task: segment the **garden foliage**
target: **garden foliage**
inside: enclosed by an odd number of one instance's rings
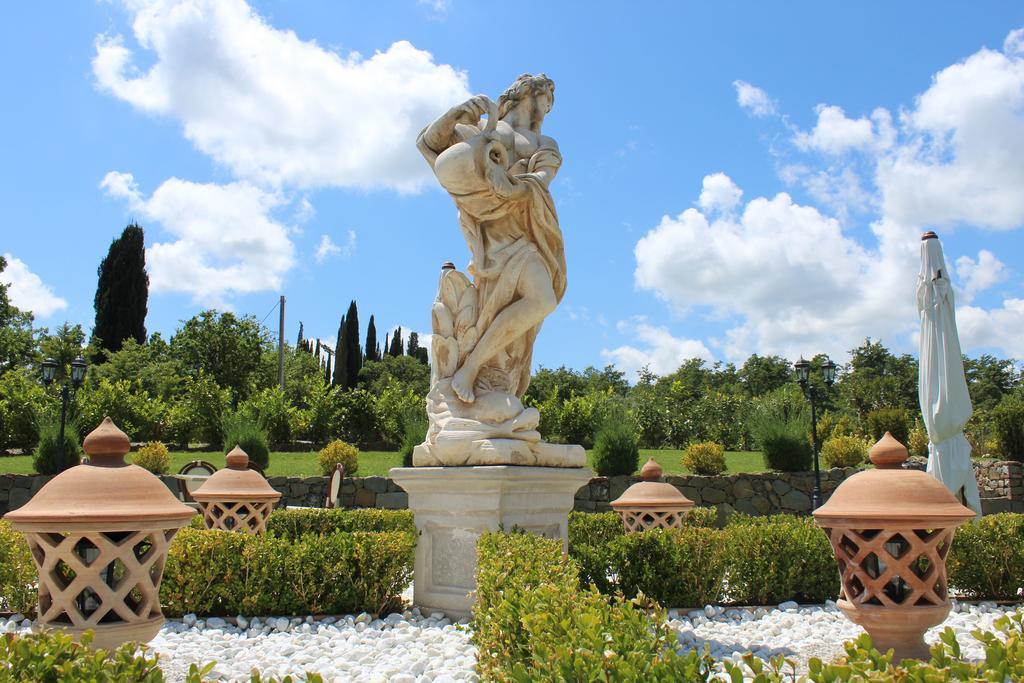
[[[910,416],[907,410],[901,407],[884,407],[873,410],[866,415],[866,427],[868,435],[875,441],[881,439],[887,431],[900,443],[907,444],[911,426]]]
[[[45,423],[40,430],[40,436],[33,455],[33,467],[38,474],[56,475],[71,467],[78,465],[81,460],[82,454],[75,427],[71,422],[66,425],[64,436],[64,447],[62,456],[60,445],[60,428],[58,423]]]
[[[596,473],[600,476],[630,475],[637,470],[639,463],[639,449],[636,436],[632,426],[623,420],[609,420],[598,433],[595,439],[592,461]]]
[[[1004,397],[992,412],[992,419],[997,445],[1002,457],[1024,463],[1024,390],[1018,389],[1017,391]]]
[[[415,534],[414,516],[411,510],[388,510],[368,508],[344,509],[310,508],[312,509],[287,509],[275,510],[268,519],[267,532],[288,539],[297,540],[306,535],[324,536],[337,533],[398,531]]]
[[[682,456],[682,465],[696,475],[719,475],[726,471],[726,463],[724,455],[724,448],[719,444],[711,442],[695,443],[687,447]]]
[[[28,545],[23,534],[13,530],[9,523],[0,520],[0,612],[29,614],[35,609],[38,599],[36,587],[37,573]]]
[[[853,436],[833,436],[823,443],[820,454],[822,465],[827,468],[839,468],[856,467],[866,462],[868,457],[868,446],[863,439]]]
[[[260,615],[339,614],[364,611],[384,614],[401,607],[400,594],[412,579],[415,536],[405,532],[364,532],[306,535],[293,539],[270,534],[252,535],[184,528],[178,533],[170,547],[161,589],[161,601],[168,616],[179,616],[188,613],[215,615],[255,614]]]
[[[331,476],[337,464],[343,465],[346,477],[355,476],[358,471],[358,458],[359,452],[357,448],[341,440],[335,440],[330,443],[319,452],[318,459],[320,469],[322,476]]]
[[[248,455],[250,461],[255,463],[264,469],[268,468],[270,454],[267,431],[260,423],[241,413],[237,413],[224,421],[224,449],[226,454],[238,446]]]
[[[153,441],[141,446],[131,459],[133,463],[155,474],[165,474],[169,471],[170,465],[170,454],[166,446],[161,441]]]

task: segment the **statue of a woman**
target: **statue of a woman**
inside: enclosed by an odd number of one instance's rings
[[[541,133],[541,126],[554,101],[554,83],[545,76],[524,74],[503,93],[496,104],[484,96],[476,96],[449,111],[422,131],[416,144],[458,207],[460,224],[473,258],[468,269],[473,281],[452,269],[444,270],[433,312],[433,358],[432,388],[428,398],[429,431],[426,442],[413,454],[416,465],[515,464],[582,467],[586,457],[579,446],[555,446],[539,441],[537,409],[523,407],[520,400],[529,385],[533,345],[544,318],[555,309],[566,289],[564,246],[555,208],[548,188],[562,161],[555,141]]]

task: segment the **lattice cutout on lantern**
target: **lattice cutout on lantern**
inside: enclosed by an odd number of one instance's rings
[[[684,515],[683,511],[637,510],[620,510],[626,531],[630,533],[661,528],[677,528],[681,526]]]
[[[930,530],[857,530],[840,528],[826,529],[838,561],[842,585],[840,597],[859,605],[898,606],[926,606],[943,604],[947,596],[947,579],[944,562],[956,527]]]
[[[161,616],[157,586],[162,576],[167,548],[177,529],[119,532],[87,532],[78,534],[28,533],[27,538],[39,572],[39,621],[45,624],[63,624],[78,629],[94,628],[100,624],[135,623]]]
[[[246,501],[240,502],[212,501],[199,503],[203,509],[205,525],[209,529],[213,529],[252,534],[265,532],[267,519],[272,511],[273,503],[269,501],[259,502]]]

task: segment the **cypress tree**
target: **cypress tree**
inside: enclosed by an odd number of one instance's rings
[[[345,361],[347,365],[346,371],[347,389],[355,388],[358,382],[360,370],[362,366],[362,351],[359,341],[359,328],[357,306],[356,301],[352,300],[345,318],[344,328]],[[335,352],[340,354],[340,345]],[[340,359],[340,357],[336,362],[336,369]]]
[[[417,357],[419,348],[418,333],[414,331],[410,331],[408,337],[406,355],[413,357]]]
[[[403,355],[403,343],[401,326],[399,326],[395,331],[391,339],[391,344],[388,352],[390,356],[397,357]]]
[[[149,279],[145,269],[144,233],[142,228],[133,222],[126,227],[119,238],[112,241],[107,255],[98,267],[98,284],[94,300],[95,316],[93,338],[99,340],[100,348],[113,352],[120,350],[125,339],[134,338],[140,345],[146,342],[145,320],[147,309]],[[105,362],[105,356],[99,351],[93,360],[97,363]]]
[[[333,376],[332,385],[344,388],[348,386],[347,369],[348,371],[347,348],[345,342],[344,335],[346,327],[346,319],[343,315],[339,324],[336,343],[336,353]]]
[[[302,348],[304,339],[304,329],[303,324],[300,320],[300,325],[296,345],[296,350]]]
[[[372,361],[380,361],[379,347],[377,341],[375,323],[373,314],[371,315],[367,329],[365,347],[365,359],[367,362]]]

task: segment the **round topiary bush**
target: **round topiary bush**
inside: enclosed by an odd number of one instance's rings
[[[799,472],[808,471],[812,468],[813,454],[811,443],[804,433],[791,430],[782,429],[763,433],[759,437],[766,466],[771,470],[787,472]]]
[[[161,441],[151,441],[140,448],[133,458],[133,463],[145,469],[154,474],[166,474],[170,468],[170,454],[166,446]]]
[[[637,470],[639,462],[639,450],[637,438],[631,426],[625,421],[614,420],[607,423],[596,435],[593,452],[593,465],[596,472],[599,476],[611,476],[632,474]]]
[[[336,465],[340,463],[344,466],[346,476],[354,476],[358,470],[358,448],[341,440],[335,440],[330,443],[319,452],[319,464],[321,472],[324,476],[330,476],[335,469]]]
[[[687,447],[682,456],[682,465],[696,475],[720,475],[726,470],[723,445],[711,442],[695,443]]]
[[[77,431],[73,425],[67,424],[65,429],[64,442],[64,453],[62,457],[60,450],[59,424],[45,424],[40,430],[40,435],[33,456],[33,467],[38,474],[51,475],[56,475],[71,467],[80,464],[82,456],[80,445],[76,436]]]
[[[868,454],[868,448],[866,443],[858,437],[848,436],[835,436],[825,441],[821,449],[820,454],[823,465],[827,468],[840,467],[855,467],[865,462]]]

